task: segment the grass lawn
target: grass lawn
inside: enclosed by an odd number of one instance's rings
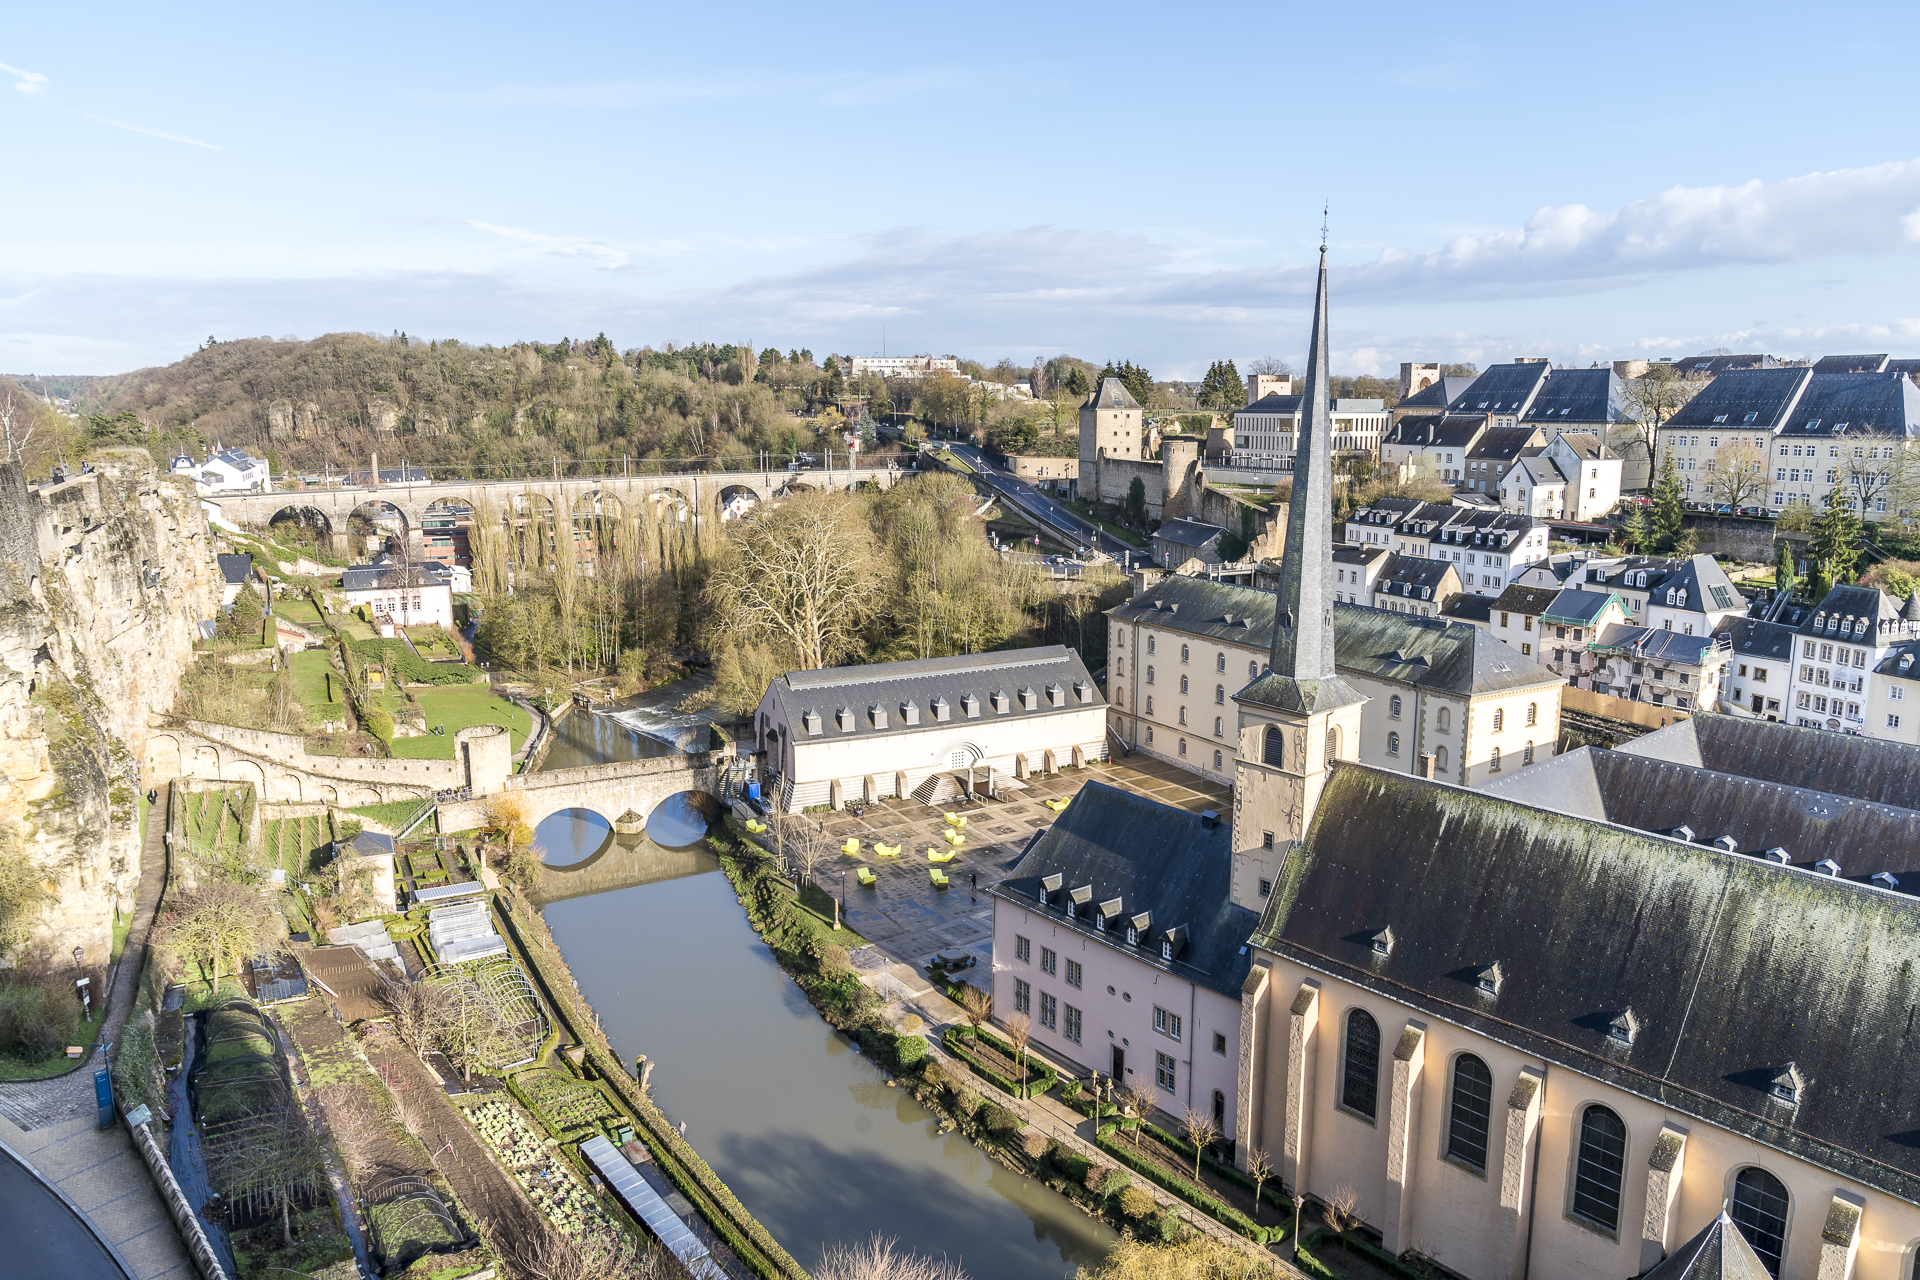
[[[420,806],[422,802],[417,800],[405,800],[355,807],[347,811],[362,816],[389,827],[396,827],[414,813]]]
[[[287,592],[276,597],[274,604],[276,612],[290,620],[312,628],[323,627],[323,620],[309,597],[304,593]]]
[[[421,737],[397,738],[392,744],[393,756],[411,759],[454,759],[455,733],[461,728],[488,723],[505,725],[511,732],[513,750],[518,752],[531,729],[531,720],[525,710],[510,702],[494,696],[487,685],[452,685],[414,691],[429,727],[445,724],[445,736],[430,734]]]
[[[348,613],[340,618],[338,629],[351,640],[375,640],[379,638],[371,625]]]
[[[1137,532],[1100,519],[1092,515],[1086,503],[1079,501],[1070,501],[1063,504],[1080,516],[1087,519],[1115,538],[1136,548],[1144,550],[1150,549],[1150,543]]]
[[[328,676],[333,670],[327,653],[323,650],[305,650],[290,654],[289,663],[301,701],[312,719],[324,721],[341,720],[344,716],[344,706],[337,697],[330,700],[328,696]],[[333,682],[338,693],[338,680]]]
[[[53,1056],[35,1061],[28,1061],[0,1055],[0,1080],[26,1080],[46,1078],[69,1070],[76,1064],[65,1056],[64,1045]],[[72,1019],[65,1044],[90,1045],[96,1040],[106,1012],[102,1001],[97,999],[93,1002],[93,1016],[91,1020],[82,1020],[79,1016],[80,1007],[77,1000],[72,1000]],[[62,994],[71,1000],[71,990]]]

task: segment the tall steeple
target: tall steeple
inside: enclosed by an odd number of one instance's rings
[[[1268,673],[1239,696],[1285,710],[1311,713],[1362,699],[1336,675],[1333,621],[1331,426],[1328,394],[1330,383],[1327,322],[1328,300],[1326,248],[1323,240],[1295,458],[1293,494],[1288,515]]]

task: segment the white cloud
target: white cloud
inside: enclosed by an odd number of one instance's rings
[[[16,91],[28,94],[38,94],[49,80],[46,75],[13,67],[0,62],[0,72],[17,78],[13,87]]]

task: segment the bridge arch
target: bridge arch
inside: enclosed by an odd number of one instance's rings
[[[722,487],[714,499],[718,516],[722,521],[745,518],[762,504],[760,491],[752,484],[736,483]]]
[[[679,489],[663,485],[651,489],[646,497],[653,505],[656,518],[664,520],[670,515],[678,522],[683,522],[692,517],[693,505]]]
[[[411,544],[419,526],[418,520],[398,504],[381,498],[366,498],[355,504],[347,514],[344,532],[368,538],[379,537],[385,542],[397,541],[400,549],[404,550]],[[356,547],[352,551],[357,555],[361,549]],[[368,546],[369,553],[375,549]]]
[[[309,537],[331,539],[336,532],[334,520],[320,507],[307,503],[289,503],[272,514],[265,523],[269,532],[282,531],[289,525],[300,532],[295,541],[308,541]]]

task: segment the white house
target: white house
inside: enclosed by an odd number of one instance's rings
[[[1575,432],[1555,435],[1544,448],[1522,451],[1500,479],[1498,488],[1503,509],[1544,519],[1591,521],[1605,515],[1619,502],[1622,462],[1595,433]]]
[[[1077,653],[1062,645],[1024,650],[791,672],[771,682],[754,715],[754,736],[769,794],[789,812],[861,797],[869,801],[909,795],[934,804],[970,780],[978,787],[1004,788],[1030,774],[1105,759],[1106,703]]]
[[[198,492],[203,496],[221,494],[271,491],[271,478],[266,460],[252,457],[240,450],[226,449],[216,446],[205,463],[196,465],[191,457],[183,455],[173,458],[169,469],[171,474],[187,476],[195,481]]]
[[[453,628],[452,584],[444,568],[436,563],[383,560],[374,563],[347,568],[342,583],[349,609],[365,605],[374,625],[418,626],[435,625]]]

